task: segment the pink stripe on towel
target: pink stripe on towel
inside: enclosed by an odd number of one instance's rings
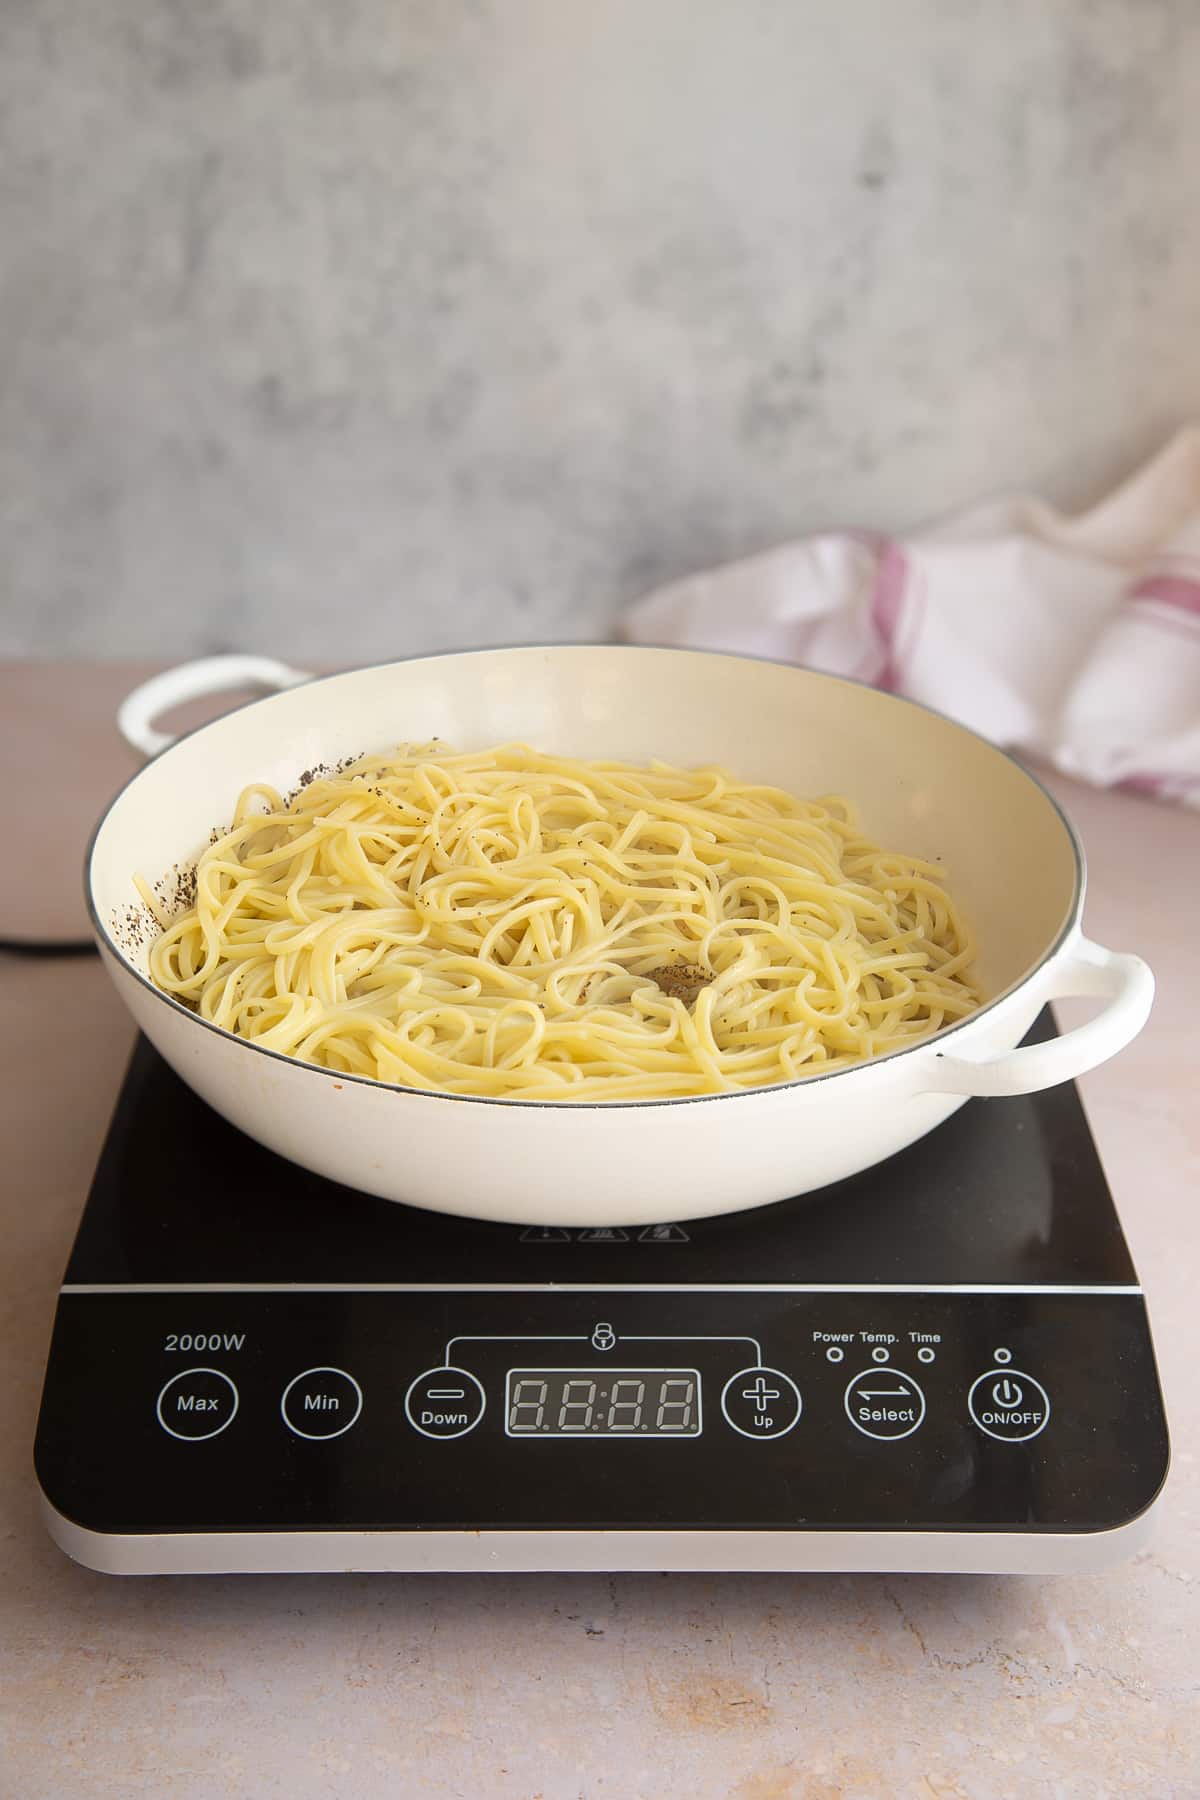
[[[899,545],[887,539],[880,548],[874,588],[871,600],[871,620],[883,654],[882,666],[875,678],[875,685],[889,692],[897,692],[900,686],[900,671],[897,656],[897,643],[908,578],[908,562]]]
[[[1132,773],[1122,778],[1115,784],[1118,790],[1135,795],[1154,798],[1161,798],[1164,792],[1165,782],[1163,777],[1148,773]]]
[[[1147,578],[1137,584],[1130,595],[1131,600],[1154,600],[1174,609],[1200,615],[1200,582],[1183,576],[1167,575],[1156,575]]]
[[[1114,784],[1121,791],[1157,798],[1166,798],[1195,791],[1200,785],[1200,776],[1186,772],[1158,773],[1139,770],[1122,778]]]

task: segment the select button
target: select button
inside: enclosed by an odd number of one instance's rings
[[[186,1441],[200,1441],[217,1436],[229,1426],[238,1411],[238,1394],[236,1386],[228,1376],[215,1369],[200,1367],[182,1371],[167,1382],[159,1393],[156,1408],[159,1424],[172,1437]]]
[[[847,1386],[844,1402],[847,1415],[857,1430],[868,1437],[885,1441],[901,1440],[916,1431],[924,1419],[926,1407],[924,1394],[915,1379],[890,1365],[877,1363],[854,1378]]]
[[[317,1367],[298,1374],[283,1391],[281,1406],[283,1419],[293,1434],[308,1439],[330,1439],[341,1435],[354,1425],[361,1414],[363,1399],[359,1384],[347,1372],[331,1367]]]

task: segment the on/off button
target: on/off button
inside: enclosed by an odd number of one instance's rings
[[[1050,1415],[1050,1402],[1046,1391],[1042,1385],[1024,1372],[1006,1366],[989,1369],[973,1383],[968,1396],[968,1408],[974,1422],[988,1437],[1005,1442],[1023,1442],[1037,1436],[1044,1430]]]

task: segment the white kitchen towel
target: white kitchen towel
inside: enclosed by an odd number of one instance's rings
[[[1200,427],[1179,433],[1148,465],[1092,511],[1070,519],[1032,496],[997,500],[899,540],[864,531],[815,536],[664,587],[634,605],[621,624],[622,636],[634,642],[707,647],[780,659],[851,677],[910,696],[958,719],[997,742],[1045,759],[1075,777],[1200,806]]]

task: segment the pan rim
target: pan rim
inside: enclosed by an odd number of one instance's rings
[[[180,1018],[239,1048],[344,1085],[348,1083],[404,1097],[485,1106],[580,1113],[595,1110],[607,1112],[729,1102],[823,1087],[842,1078],[895,1067],[921,1052],[944,1055],[943,1044],[998,1009],[1034,979],[1056,958],[1079,926],[1086,890],[1086,864],[1081,842],[1068,814],[1046,784],[1013,754],[942,711],[910,697],[885,691],[861,679],[810,669],[781,658],[755,657],[694,647],[574,642],[564,643],[507,644],[393,657],[316,676],[301,687],[264,695],[185,732],[151,760],[158,765],[181,746],[220,728],[233,716],[375,670],[496,655],[543,655],[548,652],[721,659],[732,663],[781,668],[805,678],[869,693],[883,702],[906,707],[941,721],[1012,765],[1050,807],[1066,835],[1073,859],[1073,893],[1065,918],[1054,939],[1017,980],[968,1015],[928,1037],[838,1069],[754,1087],[701,1094],[637,1099],[543,1099],[453,1093],[387,1082],[310,1063],[239,1036],[206,1019],[158,987],[132,963],[101,918],[94,898],[93,861],[105,825],[130,789],[147,772],[149,762],[129,776],[110,799],[89,836],[83,863],[85,905],[96,939],[124,974]]]

